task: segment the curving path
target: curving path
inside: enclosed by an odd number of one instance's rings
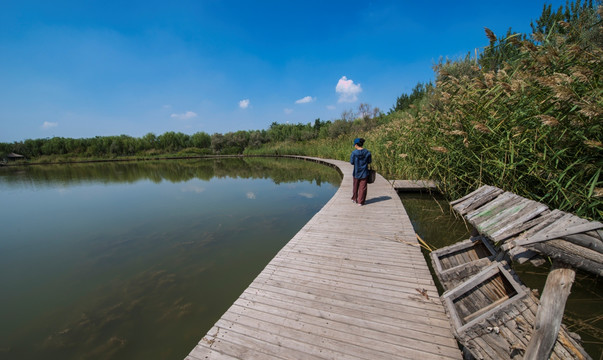
[[[343,174],[342,184],[334,196],[282,249],[200,341],[187,357],[186,360],[219,359],[431,359],[461,359],[461,355],[425,260],[418,245],[412,225],[396,192],[388,181],[378,175],[375,184],[369,184],[366,206],[360,207],[351,202],[352,166],[344,161],[304,158],[337,166]]]

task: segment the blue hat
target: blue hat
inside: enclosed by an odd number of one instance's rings
[[[361,142],[361,139],[360,138],[356,138],[355,137],[354,142],[353,144],[355,145]]]

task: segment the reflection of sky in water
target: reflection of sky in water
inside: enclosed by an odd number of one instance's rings
[[[201,337],[275,254],[334,194],[336,187],[324,182],[319,186],[308,180],[278,185],[270,179],[225,178],[195,179],[179,182],[142,180],[120,183],[75,182],[71,184],[31,182],[26,186],[7,186],[0,177],[2,235],[0,239],[0,288],[4,289],[0,301],[0,358],[44,358],[48,359],[103,358],[183,358]]]
[[[181,190],[183,192],[193,192],[198,194],[202,192],[206,191],[206,188],[204,187],[191,184],[190,185],[182,187]]]

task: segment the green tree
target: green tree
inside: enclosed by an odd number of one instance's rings
[[[193,146],[199,148],[205,149],[209,149],[211,146],[211,136],[208,134],[204,132],[197,132],[190,137],[192,147]]]
[[[403,93],[402,95],[397,98],[393,108],[391,108],[389,112],[390,114],[397,111],[403,111],[409,108],[411,105],[427,96],[427,95],[433,88],[432,82],[424,83],[419,82],[412,90],[410,94]]]
[[[214,133],[211,137],[211,148],[215,154],[220,154],[223,148],[225,147],[226,143],[225,139],[223,134],[218,133]]]

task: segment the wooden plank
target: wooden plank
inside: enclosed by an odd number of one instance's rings
[[[557,231],[552,231],[546,234],[541,235],[539,234],[533,236],[522,240],[516,241],[516,244],[523,246],[562,237],[592,230],[603,228],[603,224],[599,222],[594,221],[586,224],[577,225],[568,227]]]
[[[481,192],[488,191],[486,190],[492,186],[486,185],[483,186],[462,197],[458,199],[454,200],[450,202],[450,205],[455,205],[464,201],[470,198],[472,198],[474,197]]]
[[[429,180],[392,180],[392,186],[395,190],[400,191],[410,191],[431,190],[437,190],[437,185],[435,181]]]
[[[488,232],[488,237],[495,241],[495,242],[502,241],[515,235],[523,231],[521,225],[534,218],[548,209],[546,205],[531,201],[527,201],[527,205],[523,208],[515,215],[503,220],[497,224],[496,229],[493,229]]]
[[[555,343],[560,328],[566,302],[570,292],[575,276],[575,270],[561,264],[562,263],[555,262],[547,278],[540,301],[540,305],[536,317],[536,321],[534,325],[534,332],[524,355],[524,359],[529,360],[544,360],[548,359]]]
[[[349,334],[361,334],[365,337],[387,344],[398,346],[402,346],[407,349],[422,350],[418,342],[426,342],[452,348],[456,347],[455,341],[446,336],[441,336],[437,334],[429,334],[426,327],[419,331],[403,326],[396,326],[386,322],[378,322],[359,313],[345,314],[334,312],[329,309],[325,311],[290,302],[283,302],[272,297],[254,297],[250,300],[240,299],[235,304],[232,312],[233,319],[244,316],[253,318],[258,321],[274,323],[295,330],[297,326],[296,322],[301,322],[304,326],[303,332],[295,336],[298,340],[313,343],[313,339],[307,339],[306,333],[317,334],[346,342],[351,342]],[[442,355],[442,351],[433,349],[430,353]],[[422,328],[415,324],[415,328]]]
[[[487,196],[483,198],[489,200],[484,202],[482,201],[478,202],[482,205],[476,207],[471,211],[467,211],[464,215],[467,219],[474,216],[478,213],[478,209],[482,209],[492,204],[497,205],[495,204],[502,202],[500,201],[505,201],[513,194],[509,192],[500,192],[496,191]],[[495,193],[497,196],[492,197]]]
[[[473,243],[474,242],[469,239],[463,241],[435,250],[430,253],[434,254],[439,257],[442,256],[464,249],[472,245]]]
[[[603,275],[603,254],[594,251],[580,246],[575,245],[569,242],[560,240],[550,240],[544,243],[535,243],[528,246],[553,259],[559,260],[578,268],[595,274],[601,276]]]
[[[516,303],[521,301],[527,295],[525,292],[516,295],[511,298],[504,301],[480,315],[472,319],[465,324],[456,330],[459,334],[463,334],[466,330],[486,319],[490,317],[494,314],[498,313],[504,309],[510,308]]]
[[[447,292],[442,295],[444,298],[449,297],[453,298],[462,294],[470,290],[476,285],[489,278],[499,273],[500,271],[498,264],[492,264],[486,268],[481,271],[470,279],[464,282],[453,289]]]
[[[368,279],[373,282],[380,283],[389,284],[393,286],[402,286],[406,285],[410,286],[425,285],[433,285],[433,279],[423,279],[421,278],[409,279],[403,274],[392,274],[380,272],[363,271],[355,268],[348,268],[343,271],[343,269],[335,265],[315,263],[309,268],[309,263],[295,259],[291,259],[288,261],[275,261],[267,266],[276,265],[282,266],[286,268],[301,270],[306,270],[310,274],[314,272],[321,274],[328,274],[334,276],[343,276],[349,279],[359,279],[363,278]]]
[[[474,210],[466,215],[466,219],[472,224],[477,227],[481,223],[487,220],[496,215],[508,204],[518,201],[518,196],[510,192],[506,192],[501,194],[493,200],[482,206]]]
[[[338,358],[361,359],[460,359],[461,355],[453,336],[447,316],[409,220],[396,192],[387,181],[380,176],[369,187],[366,207],[358,207],[350,201],[352,167],[345,162],[312,158],[311,161],[324,162],[337,166],[344,178],[337,193],[283,248],[262,271],[189,355],[190,360],[205,358],[298,359]]]
[[[484,195],[483,195],[478,198],[474,199],[470,202],[466,204],[465,203],[461,205],[462,207],[457,212],[462,215],[465,215],[471,212],[487,203],[491,201],[503,193],[503,190],[497,188],[493,188],[493,190]]]
[[[259,280],[273,286],[297,289],[303,288],[320,294],[326,298],[333,296],[339,298],[342,296],[347,299],[362,302],[366,299],[377,301],[382,301],[382,306],[397,304],[404,305],[410,308],[414,308],[414,311],[427,310],[435,311],[439,310],[439,302],[432,298],[428,301],[419,296],[411,297],[407,294],[401,294],[394,290],[390,290],[374,289],[369,287],[361,290],[362,286],[338,286],[334,281],[328,282],[291,279],[283,276],[279,277],[274,276],[269,278],[265,275],[260,274],[261,278]]]
[[[445,315],[437,309],[433,310],[422,308],[415,308],[399,303],[385,303],[382,301],[368,298],[358,297],[353,298],[354,301],[350,301],[351,297],[348,295],[335,292],[331,293],[329,297],[325,297],[323,292],[315,289],[298,286],[290,285],[286,287],[274,286],[270,284],[263,284],[261,288],[251,287],[240,296],[245,297],[247,292],[254,294],[260,294],[264,292],[302,300],[306,299],[319,301],[328,306],[342,306],[364,312],[367,316],[373,314],[405,319],[410,322],[417,322],[422,321],[427,325],[444,329],[449,331],[450,327],[448,321]]]
[[[366,305],[340,301],[324,301],[319,297],[309,297],[294,291],[283,291],[279,288],[273,288],[269,289],[258,289],[254,292],[244,292],[239,299],[262,302],[269,304],[276,304],[275,306],[285,309],[292,309],[292,307],[305,307],[299,311],[309,314],[314,314],[320,317],[333,315],[338,316],[346,316],[353,318],[360,316],[365,319],[386,325],[395,326],[400,329],[404,329],[417,332],[414,336],[420,337],[424,334],[436,335],[442,337],[442,342],[449,341],[444,338],[448,335],[449,324],[441,322],[427,321],[426,316],[409,317],[406,313],[395,312],[385,307],[373,307]]]
[[[481,187],[461,198],[450,202],[450,203],[456,211],[461,212],[465,208],[481,198],[486,197],[494,193],[496,194],[504,192],[502,190],[492,186],[486,185]]]
[[[359,287],[369,287],[375,289],[375,291],[384,290],[389,290],[395,287],[401,293],[407,293],[414,294],[418,284],[407,282],[393,282],[375,281],[371,278],[363,277],[347,277],[342,274],[319,272],[308,272],[302,269],[289,268],[286,266],[280,266],[277,270],[282,276],[301,281],[307,281],[318,282],[325,284],[350,287],[350,288]],[[270,278],[277,280],[277,276]],[[338,280],[332,280],[336,278]]]
[[[389,288],[396,287],[400,288],[409,287],[415,287],[419,285],[425,285],[430,286],[434,284],[432,280],[417,279],[418,281],[407,278],[401,274],[398,276],[383,276],[378,273],[364,273],[356,271],[338,269],[335,267],[325,268],[321,265],[310,269],[304,268],[303,264],[297,263],[292,261],[268,265],[266,269],[275,269],[275,271],[283,270],[289,276],[303,278],[313,277],[328,279],[336,278],[345,283],[346,282],[360,284],[369,284],[376,287]]]
[[[521,224],[518,224],[516,228],[516,234],[520,234],[536,226],[542,222],[551,212],[552,211],[547,209],[534,218]]]
[[[578,234],[563,236],[562,238],[572,243],[603,254],[603,242],[599,239],[589,235],[582,233],[583,234]]]
[[[497,230],[499,224],[503,224],[506,220],[522,210],[526,206],[528,205],[528,201],[518,196],[513,196],[509,198],[509,200],[501,203],[494,207],[495,206],[490,207],[489,204],[483,207],[485,212],[492,212],[488,216],[484,215],[476,216],[473,220],[477,226],[476,227],[480,233],[490,236],[490,234]]]

